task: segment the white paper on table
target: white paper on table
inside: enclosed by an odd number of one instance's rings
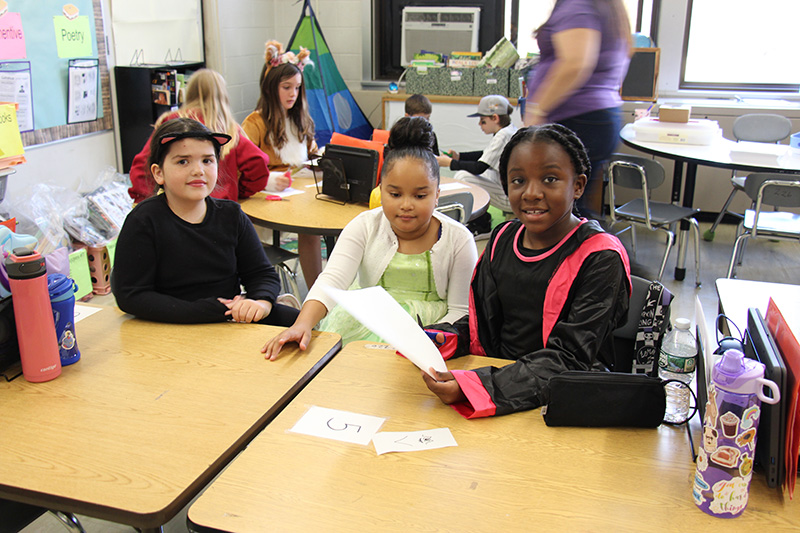
[[[432,341],[409,314],[386,291],[383,287],[376,286],[357,290],[344,290],[328,287],[324,288],[332,298],[357,320],[371,331],[383,339],[418,367],[427,373],[431,367],[440,372],[446,372],[447,368],[442,356]]]
[[[364,445],[369,443],[385,421],[385,418],[320,407],[312,406],[297,422],[289,431],[319,437]]]
[[[299,194],[303,194],[305,191],[289,187],[283,190],[274,192],[272,191],[267,191],[266,190],[267,194],[279,196],[283,198]]]
[[[323,183],[321,179],[320,181],[315,183],[309,184],[305,186],[306,188],[315,187],[322,187]]]
[[[381,432],[376,434],[372,440],[378,455],[390,452],[404,452],[419,451],[439,448],[457,446],[457,443],[448,428],[437,428],[428,430],[409,432]]]
[[[74,310],[74,322],[76,323],[85,318],[94,314],[98,312],[103,309],[101,307],[97,307],[78,304],[76,303]]]
[[[441,191],[461,189],[466,189],[470,187],[465,184],[457,182],[451,182],[449,183],[440,184],[439,189]]]

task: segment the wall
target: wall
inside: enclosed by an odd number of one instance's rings
[[[40,145],[27,147],[25,151],[26,163],[15,167],[16,173],[10,176],[7,181],[6,198],[12,199],[22,193],[26,188],[37,183],[48,183],[68,188],[77,189],[82,179],[92,179],[102,170],[109,167],[116,167],[116,153],[114,133],[109,130]],[[108,10],[108,0],[103,0],[104,24],[107,29],[111,26],[107,16]],[[113,65],[113,50],[108,50],[109,64]]]
[[[219,70],[227,80],[233,109],[237,119],[241,121],[254,109],[259,93],[258,79],[264,60],[264,43],[274,38],[286,46],[301,15],[302,3],[292,0],[204,0],[206,48],[208,66]],[[318,18],[328,45],[333,54],[340,72],[351,90],[359,88],[361,80],[362,18],[361,0],[312,0],[311,4]]]

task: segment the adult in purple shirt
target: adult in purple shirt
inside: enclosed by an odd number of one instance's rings
[[[621,100],[618,92],[628,66],[631,41],[630,22],[622,0],[557,0],[549,18],[535,33],[540,49],[540,61],[528,79],[528,95],[524,120],[526,125],[537,125],[549,122],[557,122],[573,130],[584,144],[589,154],[592,174],[578,208],[584,216],[598,217],[602,207],[602,167],[616,147],[621,123]]]

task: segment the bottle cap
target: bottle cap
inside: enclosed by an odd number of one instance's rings
[[[689,331],[691,326],[691,322],[689,319],[685,318],[677,318],[675,321],[674,325],[676,329],[685,330]]]
[[[721,358],[715,363],[712,374],[712,381],[720,388],[726,391],[739,394],[757,394],[762,388],[765,369],[763,364],[754,360],[746,358],[740,350],[730,349],[725,351]]]

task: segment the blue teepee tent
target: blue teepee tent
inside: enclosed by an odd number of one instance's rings
[[[301,17],[286,48],[298,54],[301,46],[308,49],[314,65],[307,65],[303,73],[310,113],[315,125],[316,132],[315,137],[317,143],[320,147],[329,143],[333,131],[363,139],[369,139],[373,129],[362,110],[355,101],[339,72],[332,55],[323,36],[316,16],[310,4],[310,0],[305,0]]]

